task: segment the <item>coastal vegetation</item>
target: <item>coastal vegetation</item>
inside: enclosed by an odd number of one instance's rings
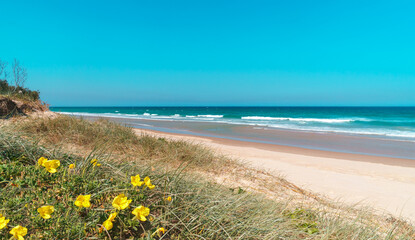
[[[282,178],[247,167],[237,161],[217,154],[203,146],[182,141],[176,141],[144,135],[137,135],[133,129],[102,120],[92,122],[67,116],[54,115],[50,117],[21,117],[3,122],[0,131],[0,212],[7,222],[0,232],[1,238],[9,238],[19,232],[26,239],[235,239],[413,239],[415,232],[410,224],[396,218],[376,215],[373,210],[357,208],[333,202],[296,187]],[[228,180],[219,181],[220,177]]]
[[[34,91],[24,87],[27,80],[27,69],[21,65],[19,61],[15,59],[8,69],[9,64],[7,62],[0,60],[0,95],[7,96],[23,100],[34,101],[38,101],[40,98],[39,91]],[[13,77],[8,77],[11,75]]]
[[[19,86],[18,87],[9,85],[9,83],[5,80],[1,80],[0,78],[0,94],[4,96],[8,96],[19,99],[24,100],[35,101],[39,100],[39,92],[30,90],[30,89]]]
[[[138,134],[134,129],[104,120],[93,121],[41,111],[47,110],[38,98],[38,93],[23,89],[21,85],[11,86],[5,81],[1,81],[1,93],[16,106],[22,101],[26,103],[24,114],[11,114],[6,104],[6,116],[10,119],[0,121],[0,239],[31,239],[414,239],[415,228],[407,222],[391,216],[378,215],[374,210],[335,202],[300,188],[275,174],[250,167],[237,159],[232,159],[199,144],[156,137],[146,134]]]
[[[47,104],[41,101],[39,96],[39,91],[34,91],[24,87],[24,85],[27,79],[27,72],[26,68],[22,67],[19,61],[15,60],[11,66],[11,69],[7,69],[8,63],[0,59],[0,118],[7,118],[11,117],[15,115],[24,115],[28,113],[36,111],[41,112],[47,110],[48,108]],[[13,77],[9,78],[10,75],[9,72],[12,72],[12,76]]]

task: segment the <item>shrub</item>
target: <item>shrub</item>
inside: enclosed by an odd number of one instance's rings
[[[13,96],[18,98],[32,101],[36,101],[40,100],[40,95],[39,91],[34,91],[27,88],[11,86],[6,80],[0,80],[0,94]]]

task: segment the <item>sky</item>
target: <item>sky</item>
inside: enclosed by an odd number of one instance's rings
[[[28,78],[26,86],[41,91],[41,98],[52,106],[415,106],[415,1],[275,1],[222,1],[211,0],[205,1],[104,1],[77,1],[10,1],[0,0],[0,59],[9,62],[16,58],[28,69]]]

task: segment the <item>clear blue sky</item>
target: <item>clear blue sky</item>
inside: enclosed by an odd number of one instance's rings
[[[29,69],[28,87],[40,90],[42,98],[53,106],[120,106],[181,105],[409,105],[415,105],[415,1],[409,1],[247,1],[155,1],[30,1],[14,1],[2,1],[0,8],[0,58],[7,61],[17,58]]]

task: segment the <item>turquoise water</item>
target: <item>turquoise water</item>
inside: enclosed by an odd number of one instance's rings
[[[204,122],[213,122],[256,126],[261,127],[296,130],[301,131],[324,132],[329,132],[343,134],[362,135],[411,141],[415,141],[415,107],[51,107],[52,111],[70,114],[89,116],[101,116],[123,118],[177,121]]]

